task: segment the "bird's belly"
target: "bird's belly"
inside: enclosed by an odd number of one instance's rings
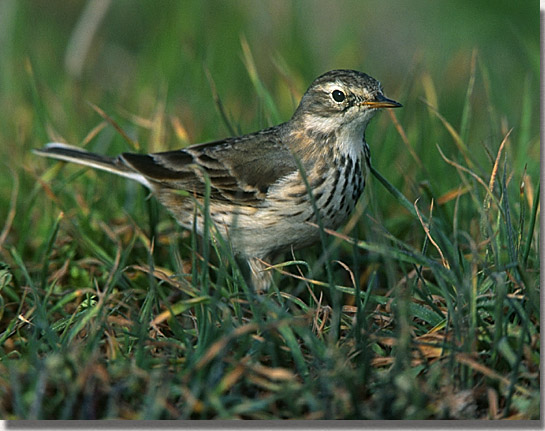
[[[328,229],[337,229],[344,223],[354,208],[364,188],[365,182],[359,158],[354,160],[348,159],[336,168],[323,173],[317,178],[312,172],[307,181],[312,191],[312,200],[306,186],[298,174],[268,194],[261,206],[242,206],[234,207],[228,204],[211,203],[209,210],[211,220],[221,235],[230,242],[235,253],[246,258],[256,257],[267,258],[295,249],[302,248],[319,242],[320,238],[319,224]],[[201,210],[194,213],[192,200],[169,193],[160,197],[162,201],[177,199],[176,205],[166,206],[185,209],[174,214],[182,226],[191,228],[194,221],[197,221],[196,231],[201,235],[204,223]],[[319,219],[314,210],[318,209]]]

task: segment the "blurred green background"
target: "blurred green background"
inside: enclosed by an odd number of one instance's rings
[[[288,119],[297,103],[297,97],[287,90],[290,83],[296,93],[303,92],[314,77],[332,68],[354,68],[367,72],[381,81],[389,95],[402,99],[406,109],[402,116],[423,108],[419,97],[426,97],[414,80],[422,70],[427,71],[435,84],[440,108],[451,122],[458,123],[467,85],[472,50],[476,50],[489,75],[491,100],[512,126],[517,123],[521,107],[521,96],[526,84],[535,92],[535,117],[537,121],[539,70],[539,18],[537,2],[483,1],[306,1],[160,1],[28,1],[6,0],[0,4],[0,99],[9,112],[16,111],[11,127],[2,127],[2,145],[40,145],[45,136],[17,136],[12,132],[25,122],[36,121],[25,63],[30,60],[41,99],[53,129],[76,144],[98,120],[85,102],[90,101],[112,112],[119,108],[145,118],[159,102],[165,102],[167,114],[179,116],[195,141],[217,138],[227,134],[215,110],[204,68],[209,70],[231,115],[246,131],[259,126],[257,98],[242,59],[241,38],[246,39],[254,57],[258,73],[280,107],[282,120]],[[71,127],[75,115],[87,121],[79,131]],[[89,33],[80,38],[78,25],[87,26]],[[94,20],[88,17],[102,13],[104,17]],[[290,74],[283,77],[279,70]]]

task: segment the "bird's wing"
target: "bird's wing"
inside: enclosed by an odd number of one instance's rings
[[[297,169],[296,163],[287,147],[282,143],[273,128],[255,134],[192,146],[182,150],[154,153],[148,155],[128,153],[120,155],[121,159],[130,167],[150,181],[163,187],[174,189],[185,190],[197,196],[205,196],[207,178],[210,185],[210,195],[213,199],[220,200],[239,205],[257,204],[264,199],[271,185]]]

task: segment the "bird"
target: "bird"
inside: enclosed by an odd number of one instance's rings
[[[125,153],[112,157],[98,154],[64,143],[49,143],[44,148],[34,150],[38,155],[88,166],[137,181],[150,190],[183,228],[196,230],[202,237],[205,221],[205,207],[218,233],[230,243],[235,256],[247,264],[248,282],[258,292],[266,291],[272,283],[271,271],[266,270],[268,264],[287,252],[309,246],[321,240],[317,223],[328,229],[337,230],[348,218],[364,189],[366,174],[370,166],[370,149],[365,138],[366,126],[379,109],[402,107],[400,103],[386,97],[380,82],[365,73],[354,70],[338,69],[323,73],[311,83],[289,121],[252,133],[189,146],[181,149],[147,154]]]

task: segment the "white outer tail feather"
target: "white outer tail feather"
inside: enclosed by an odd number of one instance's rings
[[[80,148],[70,145],[62,143],[49,143],[42,149],[35,149],[34,152],[39,155],[91,167],[97,169],[108,172],[134,180],[140,183],[150,189],[152,189],[151,183],[145,176],[134,170],[125,162],[122,156],[115,158],[110,158],[92,153]]]

